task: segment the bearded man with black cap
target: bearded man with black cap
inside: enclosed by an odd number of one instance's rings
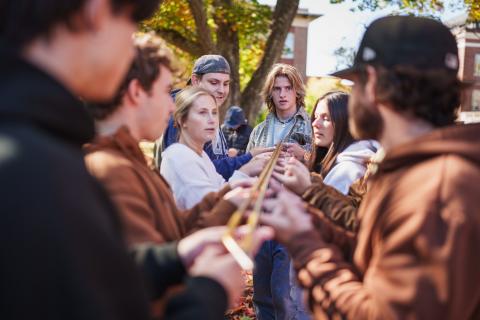
[[[367,28],[352,67],[337,73],[339,77],[351,79],[355,82],[349,106],[350,128],[356,139],[378,139],[387,153],[371,179],[370,189],[358,211],[360,227],[356,236],[332,224],[321,211],[305,207],[299,198],[277,187],[277,199],[267,201],[264,205],[272,214],[262,216],[263,222],[275,227],[279,240],[285,243],[294,261],[300,283],[309,292],[309,302],[316,318],[371,319],[480,319],[480,259],[477,253],[480,242],[480,210],[478,206],[478,186],[480,182],[480,124],[454,126],[454,122],[464,84],[458,80],[458,53],[456,41],[449,29],[437,21],[427,18],[392,16],[376,20]],[[353,248],[353,264],[346,253]]]

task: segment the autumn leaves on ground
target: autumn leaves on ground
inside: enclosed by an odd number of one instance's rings
[[[251,320],[256,319],[255,314],[253,307],[252,297],[253,295],[253,279],[251,273],[245,273],[246,289],[244,294],[240,300],[237,306],[227,311],[225,319],[234,320]]]

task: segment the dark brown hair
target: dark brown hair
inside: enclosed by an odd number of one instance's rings
[[[349,130],[348,119],[348,100],[349,96],[347,93],[339,91],[334,91],[326,94],[319,98],[315,103],[315,107],[312,111],[311,118],[312,126],[315,119],[315,112],[319,102],[324,100],[328,108],[334,131],[332,144],[327,148],[319,147],[314,144],[314,138],[312,138],[313,146],[312,156],[309,165],[310,170],[320,173],[324,177],[326,176],[333,166],[338,154],[344,150],[355,141],[352,136]]]
[[[412,67],[400,66],[396,66],[389,69],[380,66],[376,66],[377,78],[376,93],[378,102],[386,104],[395,111],[402,114],[408,114],[421,119],[431,124],[435,127],[441,127],[450,125],[454,123],[457,115],[457,110],[460,106],[462,90],[468,86],[458,79],[456,74],[442,69],[422,70],[418,70]],[[366,68],[361,68],[359,72],[359,84],[363,86],[367,83],[367,73]]]
[[[48,38],[51,33],[54,26],[60,24],[66,25],[70,30],[74,31],[78,29],[74,24],[72,17],[84,7],[88,0],[65,0],[61,1],[55,0],[2,0],[0,3],[0,38],[14,48],[20,48],[36,38],[41,36]],[[139,22],[151,16],[159,6],[161,0],[111,0],[110,4],[113,13],[121,13],[127,9],[131,12],[130,16],[132,21]]]
[[[88,103],[86,106],[91,115],[97,120],[104,120],[120,107],[123,98],[131,81],[137,80],[145,91],[150,94],[153,83],[157,80],[160,75],[160,67],[163,66],[172,71],[171,53],[161,39],[150,34],[145,34],[135,39],[135,47],[136,53],[126,76],[122,82],[113,99],[107,103]]]

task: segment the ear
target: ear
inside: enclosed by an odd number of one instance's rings
[[[110,2],[107,0],[87,0],[84,6],[82,13],[82,22],[86,29],[91,30],[98,30],[104,22],[106,17],[112,14],[111,9]]]
[[[200,77],[197,75],[192,73],[191,78],[191,82],[193,86],[197,86],[200,82]]]
[[[128,84],[124,97],[128,102],[128,105],[134,106],[135,107],[141,105],[142,101],[143,98],[146,93],[138,80],[139,79],[134,79]]]
[[[372,102],[376,102],[376,93],[377,77],[377,73],[374,67],[372,66],[367,66],[366,69],[368,77],[365,87],[366,98],[370,101]]]

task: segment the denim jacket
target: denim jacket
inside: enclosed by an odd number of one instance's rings
[[[303,107],[300,107],[294,116],[295,124],[292,133],[285,142],[294,142],[299,144],[303,148],[308,151],[311,149],[312,133],[312,128],[310,118]],[[270,147],[267,142],[273,140],[270,136],[272,133],[272,128],[275,124],[275,114],[270,112],[264,121],[257,125],[252,131],[247,148],[247,152],[253,148],[258,147]]]

